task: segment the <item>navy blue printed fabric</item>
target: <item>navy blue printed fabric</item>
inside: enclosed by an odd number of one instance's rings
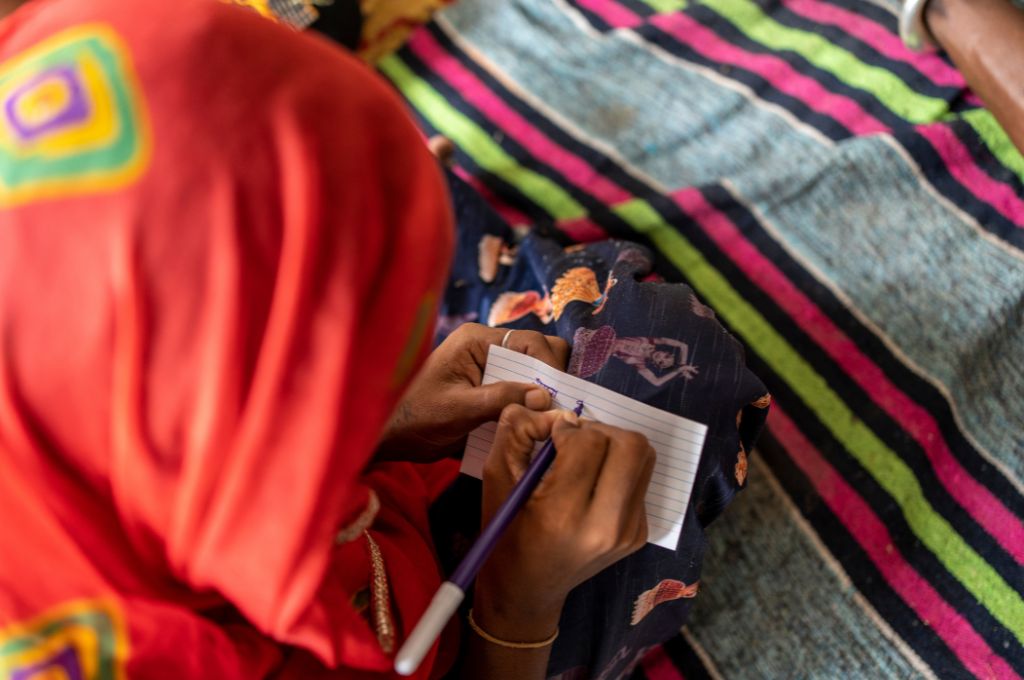
[[[563,680],[625,677],[647,650],[677,634],[698,591],[705,544],[704,530],[722,511],[745,482],[747,457],[764,423],[770,401],[764,384],[746,368],[743,349],[686,284],[661,282],[652,272],[652,255],[645,247],[620,240],[565,246],[538,233],[516,233],[469,187],[452,175],[450,182],[458,226],[458,248],[438,327],[438,342],[462,323],[472,321],[509,328],[534,330],[562,337],[573,345],[568,372],[656,407],[707,424],[709,432],[678,547],[674,552],[651,544],[582,585],[569,596],[561,624],[561,633],[552,653],[549,677]],[[438,501],[433,514],[443,564],[451,571],[479,527],[480,482],[463,477]]]

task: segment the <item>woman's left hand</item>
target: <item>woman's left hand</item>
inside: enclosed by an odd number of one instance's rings
[[[489,346],[501,344],[508,330],[465,323],[449,336],[430,356],[397,407],[386,428],[377,451],[377,460],[405,460],[419,462],[431,462],[460,451],[469,432],[485,422],[497,420],[505,406],[519,404],[537,412],[551,408],[551,396],[545,388],[533,384],[504,382],[483,386],[481,382],[486,364]],[[538,359],[559,370],[565,370],[570,348],[564,340],[532,331],[516,330],[508,337],[507,348]]]

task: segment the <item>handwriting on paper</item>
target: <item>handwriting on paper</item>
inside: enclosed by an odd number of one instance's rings
[[[482,383],[488,384],[500,381],[532,382],[548,389],[557,408],[574,411],[583,405],[583,416],[611,425],[644,434],[657,452],[657,462],[647,496],[649,542],[675,550],[688,505],[707,430],[706,426],[652,407],[612,391],[559,371],[531,357],[496,346],[491,346]],[[482,477],[483,463],[490,451],[496,429],[496,423],[487,423],[469,435],[461,472],[478,478]]]

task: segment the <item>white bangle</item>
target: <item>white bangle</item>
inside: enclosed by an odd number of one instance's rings
[[[902,7],[899,18],[899,30],[902,41],[910,50],[917,52],[929,52],[938,50],[939,46],[928,28],[924,19],[924,13],[930,0],[906,0]]]

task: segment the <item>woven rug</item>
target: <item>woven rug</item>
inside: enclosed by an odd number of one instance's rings
[[[1024,160],[950,63],[940,56],[909,54],[896,38],[896,2],[881,0],[461,0],[380,67],[406,98],[426,133],[442,133],[455,141],[457,170],[513,224],[546,225],[581,243],[611,236],[645,242],[659,254],[658,272],[668,280],[686,281],[748,347],[748,362],[776,397],[760,451],[752,460],[749,487],[710,529],[703,586],[687,629],[643,660],[635,675],[655,680],[689,678],[1018,678],[1024,671]]]

